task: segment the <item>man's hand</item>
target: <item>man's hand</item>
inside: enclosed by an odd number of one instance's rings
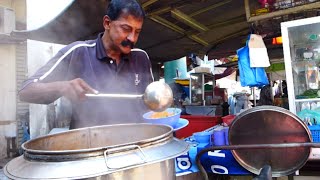
[[[75,79],[68,81],[61,82],[61,95],[67,98],[72,101],[84,100],[86,98],[85,94],[97,94],[98,92],[87,84],[85,81],[80,78],[76,78],[78,79]]]

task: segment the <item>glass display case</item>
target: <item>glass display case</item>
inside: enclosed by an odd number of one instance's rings
[[[190,94],[190,104],[193,105],[204,105],[202,106],[211,105],[214,95],[214,93],[213,89],[215,85],[215,80],[213,75],[205,73],[191,73],[190,76],[190,82],[189,86]]]
[[[320,108],[320,70],[320,17],[314,17],[305,19],[290,21],[281,23],[281,29],[283,41],[283,48],[287,83],[289,106],[290,111],[297,114],[304,109],[313,109]]]

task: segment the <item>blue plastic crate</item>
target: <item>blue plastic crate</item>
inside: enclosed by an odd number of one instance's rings
[[[312,126],[308,126],[310,130],[312,136],[313,142],[320,142],[320,125],[314,125]]]

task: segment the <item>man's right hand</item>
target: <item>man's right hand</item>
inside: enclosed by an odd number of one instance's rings
[[[84,100],[86,98],[85,94],[97,94],[98,92],[98,91],[89,86],[83,79],[79,78],[68,81],[66,81],[62,82],[61,91],[61,95],[67,98],[72,101]]]

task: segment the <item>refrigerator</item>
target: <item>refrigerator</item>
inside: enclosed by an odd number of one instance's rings
[[[281,31],[282,35],[284,59],[286,75],[288,99],[289,103],[289,110],[298,116],[309,125],[314,142],[319,142],[319,138],[320,126],[313,126],[316,124],[320,125],[320,47],[320,17],[311,17],[313,18],[308,18],[290,21],[281,23]],[[320,149],[312,149],[310,159],[320,159]],[[314,133],[318,133],[317,137]]]
[[[287,84],[289,104],[289,110],[295,114],[299,113],[304,108],[311,108],[311,105],[315,106],[318,102],[320,107],[320,97],[317,93],[319,89],[320,77],[319,69],[320,65],[320,17],[310,18],[291,21],[281,23],[281,28],[283,44],[283,49]]]

